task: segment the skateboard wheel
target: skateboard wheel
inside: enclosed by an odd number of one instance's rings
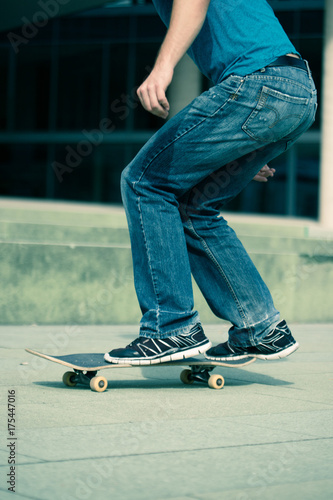
[[[62,379],[64,384],[69,387],[74,387],[78,384],[77,383],[75,379],[76,376],[74,372],[73,372],[67,371],[69,372],[65,372]]]
[[[180,378],[183,383],[187,385],[193,384],[193,380],[191,378],[191,371],[192,370],[186,369],[182,371],[180,375]]]
[[[104,392],[107,388],[108,383],[105,377],[99,376],[95,376],[97,377],[93,377],[90,381],[90,387],[92,391],[99,392]]]
[[[216,374],[214,374],[209,377],[208,382],[209,387],[215,389],[219,389],[223,388],[224,384],[224,380],[223,376]]]

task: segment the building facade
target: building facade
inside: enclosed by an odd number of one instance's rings
[[[111,3],[97,9],[58,18],[51,18],[42,26],[27,25],[0,35],[0,69],[3,76],[0,80],[0,145],[2,152],[0,159],[0,196],[83,201],[102,203],[120,203],[119,179],[122,170],[151,135],[163,124],[162,120],[144,111],[139,104],[135,90],[149,72],[165,33],[165,28],[159,19],[150,1],[127,2]],[[271,4],[278,18],[297,49],[310,64],[319,94],[319,108],[316,121],[312,127],[289,151],[272,162],[277,171],[275,179],[266,184],[252,183],[226,208],[232,211],[308,217],[317,218],[318,210],[320,132],[324,2],[320,0],[271,0]],[[185,100],[210,87],[210,82],[198,73],[187,59],[179,65],[177,77],[168,90],[172,108],[178,108],[186,104]]]

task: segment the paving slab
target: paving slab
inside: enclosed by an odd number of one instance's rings
[[[226,382],[222,390],[213,390],[201,384],[186,386],[179,381],[180,367],[143,367],[115,369],[104,373],[109,381],[109,389],[103,393],[94,393],[85,387],[67,388],[62,382],[63,367],[30,355],[23,350],[28,347],[55,355],[76,352],[101,352],[129,343],[137,334],[137,327],[132,325],[98,325],[0,326],[1,419],[0,462],[0,496],[5,499],[14,497],[6,482],[9,471],[8,391],[15,391],[15,498],[42,500],[104,499],[129,500],[214,500],[226,498],[234,500],[309,499],[329,500],[332,496],[333,457],[332,448],[333,420],[333,365],[332,324],[292,324],[291,328],[301,348],[286,360],[271,362],[258,361],[243,368],[216,368],[216,372],[224,375]],[[203,325],[213,343],[225,341],[229,324],[222,322],[218,325]]]

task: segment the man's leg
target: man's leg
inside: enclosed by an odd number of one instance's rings
[[[105,359],[111,362],[136,362],[142,365],[148,356],[151,362],[167,361],[171,358],[164,354],[163,341],[171,341],[171,350],[181,344],[182,357],[194,355],[195,351],[202,352],[210,347],[210,343],[201,330],[199,314],[193,310],[193,297],[191,271],[182,221],[179,209],[179,198],[213,171],[219,168],[224,158],[231,159],[240,155],[237,143],[230,144],[230,150],[224,154],[224,148],[221,144],[221,114],[226,120],[229,114],[237,113],[230,97],[239,86],[241,78],[237,77],[227,85],[226,91],[222,88],[212,89],[198,98],[166,124],[143,148],[123,173],[121,184],[123,201],[127,217],[131,241],[135,286],[142,313],[139,337],[125,349],[114,350],[106,354]],[[247,139],[247,149],[254,149],[253,141]],[[140,354],[139,359],[133,359],[136,353]],[[227,123],[224,126],[227,131]]]
[[[213,173],[219,171],[221,167],[260,149],[263,142],[269,151],[272,144],[280,149],[275,154],[281,153],[286,147],[286,141],[282,141],[288,130],[297,130],[302,124],[303,117],[308,115],[306,107],[309,101],[305,97],[285,99],[282,91],[290,90],[290,80],[281,83],[281,77],[274,82],[281,90],[282,101],[274,90],[260,103],[261,109],[257,120],[258,100],[262,86],[262,81],[232,76],[196,99],[187,107],[172,119],[146,144],[133,161],[125,170],[122,177],[122,193],[130,230],[136,291],[143,315],[140,326],[140,337],[125,349],[115,350],[105,356],[107,360],[113,362],[159,362],[171,359],[179,354],[184,357],[191,355],[196,347],[200,353],[209,346],[208,340],[200,330],[198,314],[193,310],[190,264],[181,216],[182,208],[180,204],[184,195]],[[260,156],[249,168],[243,169],[240,175],[231,176],[232,181],[229,185],[229,196],[233,196],[246,185],[265,163]],[[244,131],[243,125],[247,124],[252,109],[256,117]],[[264,137],[258,140],[252,137],[252,131]],[[298,93],[310,94],[305,90],[291,88]]]
[[[217,346],[204,354],[211,359],[240,359],[250,354],[267,359],[267,354],[277,358],[290,353],[297,349],[298,345],[294,340],[284,321],[279,321],[279,313],[274,306],[270,292],[236,234],[220,214],[220,209],[243,189],[244,179],[254,176],[259,164],[263,165],[285,149],[285,143],[281,142],[251,153],[223,167],[206,178],[181,199],[181,209],[192,274],[212,311],[217,317],[230,321],[232,325],[229,331],[229,344]],[[260,344],[268,337],[272,341],[271,333],[275,328],[274,341],[278,339],[281,349],[277,355],[274,349],[266,349],[267,353],[259,352],[251,348]]]

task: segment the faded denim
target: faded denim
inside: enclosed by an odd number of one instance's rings
[[[245,347],[257,344],[280,320],[269,291],[237,236],[220,214],[220,209],[240,192],[266,163],[282,153],[313,123],[317,105],[316,89],[309,70],[285,66],[281,67],[268,67],[244,77],[232,75],[197,98],[162,127],[146,144],[123,172],[121,182],[122,195],[130,232],[136,292],[142,312],[139,336],[161,338],[188,332],[201,319],[194,309],[191,274],[195,280],[214,314],[230,322],[229,339],[233,344]]]

